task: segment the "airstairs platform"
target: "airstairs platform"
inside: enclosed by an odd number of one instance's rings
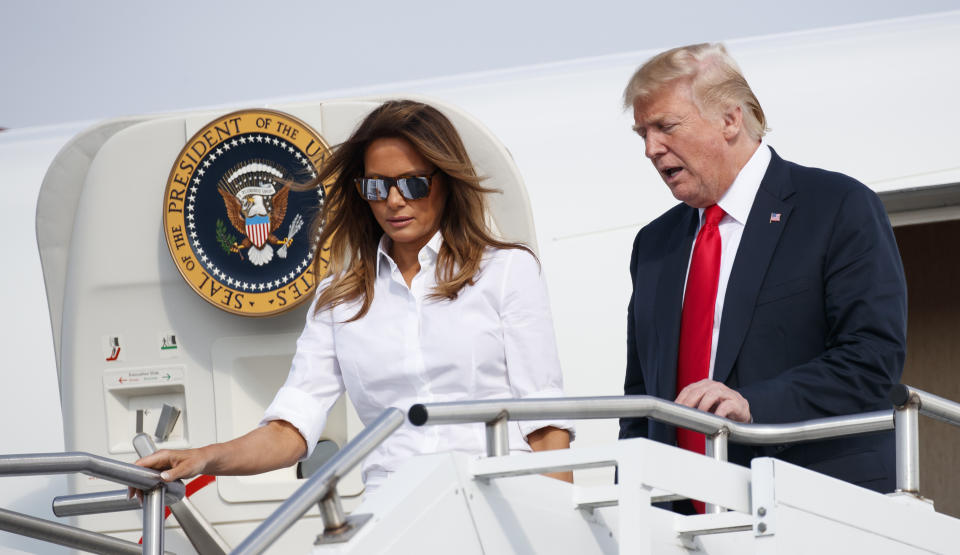
[[[742,424],[656,398],[644,396],[481,401],[414,405],[406,415],[396,407],[386,410],[312,476],[241,542],[226,542],[184,495],[183,483],[164,484],[157,471],[85,453],[0,455],[0,476],[81,472],[144,490],[143,545],[73,527],[0,509],[0,529],[84,550],[102,553],[164,553],[164,505],[169,506],[197,553],[235,554],[309,552],[320,554],[432,553],[733,554],[869,553],[873,554],[958,553],[960,519],[936,512],[933,501],[919,497],[918,421],[921,414],[960,426],[960,404],[900,384],[891,391],[892,410],[785,424]],[[896,432],[897,492],[884,495],[772,458],[755,458],[749,469],[726,461],[728,442],[767,446],[890,430]],[[615,418],[624,416],[650,418],[706,434],[707,457],[645,439],[621,440],[608,445],[533,453],[509,454],[506,430],[511,420]],[[454,452],[413,457],[348,516],[342,508],[336,485],[377,446],[408,418],[414,426],[471,422],[485,423],[487,457]],[[59,516],[139,509],[124,499],[126,490],[57,497],[53,512]],[[615,466],[618,483],[586,487],[547,478],[543,473]],[[706,514],[679,515],[656,504],[680,499],[694,499],[706,502]],[[155,449],[148,437],[140,434],[133,443],[141,455]],[[318,508],[321,519],[302,518]]]
[[[353,513],[371,518],[348,542],[319,544],[312,550],[314,554],[433,553],[554,553],[757,554],[843,553],[902,554],[956,552],[960,529],[960,520],[936,513],[930,503],[905,494],[882,495],[775,459],[756,458],[750,468],[716,460],[644,439],[633,439],[602,447],[478,459],[454,452],[413,459]],[[584,488],[537,475],[554,469],[595,467],[617,465],[620,478],[618,485]],[[724,508],[720,513],[686,516],[656,507],[652,503],[680,497],[698,498]]]

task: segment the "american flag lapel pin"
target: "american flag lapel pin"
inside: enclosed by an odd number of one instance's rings
[[[770,214],[770,218],[769,223],[779,223],[781,220],[781,213],[775,212],[774,212]]]

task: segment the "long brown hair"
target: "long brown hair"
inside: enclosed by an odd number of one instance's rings
[[[356,191],[353,180],[364,175],[364,157],[369,144],[380,138],[401,138],[407,140],[423,158],[432,163],[440,172],[434,179],[445,179],[447,194],[439,225],[443,240],[436,266],[436,288],[429,294],[432,298],[453,300],[465,286],[474,284],[485,247],[530,249],[521,244],[496,240],[487,225],[484,194],[496,191],[483,187],[459,135],[449,120],[435,108],[416,101],[396,100],[387,102],[372,111],[347,140],[336,148],[315,179],[306,187],[315,187],[332,179],[322,210],[314,222],[314,236],[319,228],[319,246],[331,240],[328,271],[334,276],[328,287],[319,291],[315,312],[360,298],[363,302],[358,312],[347,321],[357,320],[367,314],[373,298],[378,243],[383,232],[366,201]],[[318,254],[313,266],[319,280],[322,269]]]

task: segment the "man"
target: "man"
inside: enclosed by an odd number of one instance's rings
[[[638,70],[625,89],[625,105],[633,109],[636,131],[645,142],[646,153],[679,204],[640,230],[635,239],[630,267],[634,290],[628,308],[628,357],[624,393],[653,395],[741,422],[781,423],[891,408],[886,396],[891,385],[899,382],[905,355],[906,289],[900,256],[884,209],[875,193],[848,176],[786,162],[761,140],[767,127],[762,108],[736,65],[721,44],[701,44],[669,50],[654,57]],[[730,446],[730,461],[746,465],[754,456],[771,456],[879,491],[893,491],[895,466],[892,431],[874,435],[763,448]],[[645,419],[622,419],[620,438],[645,437],[703,452],[703,436]]]

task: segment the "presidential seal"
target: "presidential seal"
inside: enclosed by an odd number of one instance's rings
[[[314,274],[313,259],[319,255],[322,269],[326,268],[329,245],[317,246],[317,235],[312,236],[309,224],[322,207],[327,184],[310,191],[297,191],[293,186],[316,179],[318,169],[329,154],[329,149],[321,136],[296,117],[270,110],[248,110],[228,114],[209,123],[192,137],[179,154],[167,181],[163,207],[163,223],[169,251],[181,275],[196,293],[218,308],[245,316],[267,316],[279,314],[310,298],[319,277]]]

